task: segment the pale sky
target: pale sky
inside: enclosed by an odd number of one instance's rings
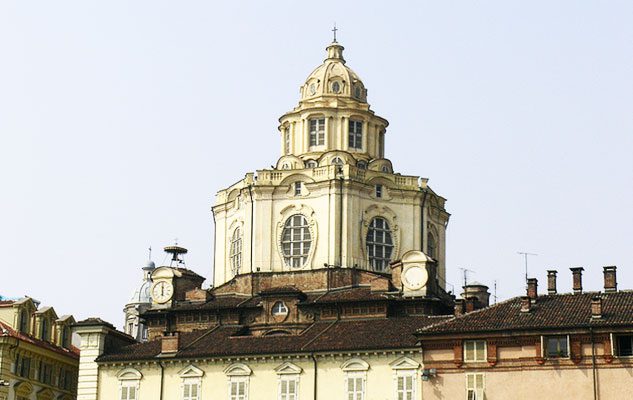
[[[216,191],[242,178],[246,172],[269,167],[280,156],[277,118],[297,104],[300,84],[323,59],[335,20],[349,66],[364,80],[373,110],[390,121],[385,149],[397,172],[428,177],[431,188],[448,199],[446,206],[452,216],[448,227],[447,262],[448,280],[459,288],[462,268],[473,270],[471,278],[493,286],[496,279],[499,300],[523,294],[523,260],[516,251],[539,253],[530,260],[530,275],[539,278],[541,293],[546,288],[545,270],[559,269],[559,290],[570,291],[572,266],[585,267],[585,288],[598,291],[602,286],[602,265],[617,265],[620,288],[633,288],[633,1],[562,1],[274,2],[148,1],[40,1],[4,0],[0,2],[0,136],[1,140],[0,251],[3,256],[0,294],[7,296],[29,295],[79,319],[97,315],[121,327],[123,307],[140,281],[150,244],[158,265],[165,259],[161,248],[176,239],[189,250],[186,265],[200,274],[211,278],[213,226],[210,210]]]

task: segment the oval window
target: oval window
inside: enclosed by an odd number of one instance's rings
[[[334,82],[332,85],[332,89],[334,93],[339,93],[341,88],[340,87],[340,83],[338,82]]]

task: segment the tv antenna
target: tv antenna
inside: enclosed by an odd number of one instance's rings
[[[467,276],[469,272],[473,272],[474,273],[475,271],[469,269],[463,268],[459,268],[462,272],[463,276],[463,280],[464,284],[463,286],[467,286]]]
[[[494,300],[494,304],[498,303],[497,302],[497,280],[494,280],[494,292],[493,296]]]
[[[525,264],[525,281],[527,287],[528,277],[528,256],[537,256],[539,255],[535,253],[523,252],[517,252],[517,254],[524,256]]]

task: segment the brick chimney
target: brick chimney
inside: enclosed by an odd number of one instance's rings
[[[174,355],[178,352],[179,348],[179,332],[174,332],[172,333],[166,333],[161,339],[161,355]]]
[[[467,297],[465,300],[465,312],[468,313],[474,311],[476,308],[476,302],[478,301],[476,297]]]
[[[591,302],[591,311],[592,315],[591,318],[594,319],[598,319],[602,318],[602,298],[600,295],[596,295],[592,297]]]
[[[537,291],[538,286],[538,282],[536,278],[529,278],[527,281],[527,295],[533,303],[534,302],[535,302],[538,296],[538,289]]]
[[[454,312],[454,316],[460,316],[464,314],[464,300],[462,299],[456,299],[455,302]]]
[[[548,270],[547,272],[548,286],[548,295],[556,294],[557,292],[557,271],[555,270]]]
[[[521,312],[524,313],[530,312],[531,306],[531,301],[530,297],[526,296],[522,296],[521,299]]]
[[[578,294],[582,293],[582,271],[585,269],[582,267],[575,267],[569,269],[572,271],[573,279],[573,292],[574,294]]]
[[[604,282],[604,291],[608,293],[609,292],[617,292],[617,279],[616,272],[617,266],[603,266]]]

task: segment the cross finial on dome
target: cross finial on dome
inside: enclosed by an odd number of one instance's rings
[[[337,40],[336,35],[338,30],[336,26],[336,22],[334,22],[333,29],[332,28],[333,36],[333,43],[337,43]]]

